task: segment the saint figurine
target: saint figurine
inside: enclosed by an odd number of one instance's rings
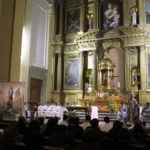
[[[130,11],[131,19],[131,25],[135,26],[136,24],[137,26],[137,10],[138,12],[137,7],[133,6],[135,7],[131,7]]]
[[[94,17],[93,13],[89,13],[87,17],[88,19],[88,26],[89,30],[92,29],[93,29],[94,23]]]

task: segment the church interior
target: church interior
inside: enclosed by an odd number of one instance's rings
[[[115,143],[119,141],[119,146],[123,145],[127,142],[131,143],[128,148],[135,149],[148,149],[150,140],[150,40],[150,0],[0,0],[0,50],[1,48],[0,62],[0,148],[5,149],[11,149],[12,144],[17,149],[26,149],[61,150],[99,149],[101,145],[103,149],[107,149],[107,143],[111,144],[116,147]],[[61,114],[60,118],[68,116],[75,116],[75,119],[68,119],[67,129],[64,123],[65,128],[56,127],[58,130],[53,126],[56,122],[57,113],[55,109],[57,107],[61,113],[62,109],[67,114]],[[28,140],[25,130],[30,131],[34,130],[37,131],[44,118],[52,118],[51,123],[48,119],[48,122],[51,127],[42,128],[42,135],[37,132],[37,139],[35,133],[31,133],[32,138]],[[18,145],[7,142],[9,136],[7,132],[15,131],[15,125],[19,117],[18,130],[19,136],[17,140],[24,145]],[[82,124],[87,121],[88,116],[92,118],[90,122],[92,127],[85,132],[76,126],[78,121]],[[106,125],[107,129],[103,130],[102,124],[97,121],[104,121]],[[95,128],[98,123],[101,128],[100,134]],[[26,127],[22,115],[31,126]],[[114,135],[118,128],[121,135]],[[114,123],[111,129],[107,125],[112,122]],[[124,133],[131,130],[132,136]],[[100,139],[105,136],[106,142]],[[37,117],[41,122],[37,125]],[[115,136],[113,143],[109,141]],[[121,131],[121,125],[125,127]],[[42,137],[46,139],[44,144]],[[58,137],[58,143],[54,142]],[[101,144],[96,145],[99,140]],[[6,137],[4,136],[6,127]],[[38,144],[38,140],[43,141]],[[32,143],[30,140],[35,138]],[[92,133],[95,137],[91,137]],[[48,143],[52,143],[53,147]],[[94,115],[91,115],[93,110]]]

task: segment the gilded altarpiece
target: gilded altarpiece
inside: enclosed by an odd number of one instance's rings
[[[88,1],[88,7],[82,2],[77,6],[76,2],[72,0],[66,0],[65,8],[66,18],[68,13],[79,9],[80,14],[77,15],[79,19],[80,23],[80,30],[74,30],[68,31],[69,27],[63,26],[65,33],[60,36],[64,37],[61,39],[62,45],[60,52],[61,55],[59,55],[63,63],[59,63],[58,69],[59,67],[60,69],[62,64],[62,70],[57,73],[61,78],[58,85],[61,85],[60,91],[58,90],[59,93],[64,93],[66,102],[72,104],[80,104],[79,100],[84,98],[84,85],[85,83],[83,78],[84,76],[84,54],[87,53],[92,52],[94,56],[94,71],[92,75],[93,79],[92,87],[94,92],[101,86],[98,77],[98,72],[97,67],[100,60],[104,54],[104,52],[108,50],[108,56],[111,60],[115,66],[113,74],[113,79],[112,88],[118,88],[123,94],[127,94],[134,91],[139,93],[139,99],[142,104],[149,100],[150,92],[149,94],[150,84],[149,78],[150,73],[149,69],[150,63],[150,51],[148,45],[150,45],[149,35],[149,28],[144,28],[149,26],[145,24],[146,16],[144,9],[145,4],[138,0],[132,0],[122,1],[121,6],[122,11],[120,15],[122,20],[119,25],[114,28],[112,28],[107,32],[103,30],[104,26],[102,27],[98,25],[102,23],[101,17],[102,13],[100,11],[101,1],[95,0]],[[139,22],[134,26],[132,23],[132,15],[130,11],[133,7],[137,8],[137,13]],[[92,22],[88,22],[88,30],[84,30],[85,19],[92,19],[90,21],[94,21],[94,26]],[[74,82],[70,82],[67,76],[71,75],[71,80],[75,74],[80,78],[75,78]],[[71,71],[75,64],[76,73],[72,75]],[[137,82],[137,76],[140,77],[140,81]],[[56,43],[60,43],[59,42],[56,37]],[[68,24],[66,19],[64,22]]]

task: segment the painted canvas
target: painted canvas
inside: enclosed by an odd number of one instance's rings
[[[80,80],[80,62],[79,58],[68,58],[65,62],[64,77],[64,88],[67,89],[77,89],[79,88]]]
[[[116,28],[122,25],[123,19],[123,4],[122,0],[105,0],[101,1],[101,10],[100,8],[101,12],[100,11],[101,15],[101,25],[102,29],[106,31],[112,29]]]
[[[12,111],[16,113],[21,113],[23,107],[24,99],[24,84],[20,82],[0,82],[0,107],[4,109],[2,110],[8,111]]]
[[[76,8],[76,9],[67,10],[66,13],[66,18],[65,16],[66,21],[65,26],[65,31],[68,33],[79,32],[80,30],[80,8]]]

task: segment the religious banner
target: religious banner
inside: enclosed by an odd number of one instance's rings
[[[3,111],[7,113],[8,112],[21,113],[24,101],[24,84],[21,82],[0,82],[0,107]]]
[[[101,7],[100,11],[101,9],[100,15],[101,13],[101,24],[102,30],[106,30],[105,31],[119,27],[121,24],[122,26],[123,18],[123,1],[121,0],[102,0],[101,3]]]

